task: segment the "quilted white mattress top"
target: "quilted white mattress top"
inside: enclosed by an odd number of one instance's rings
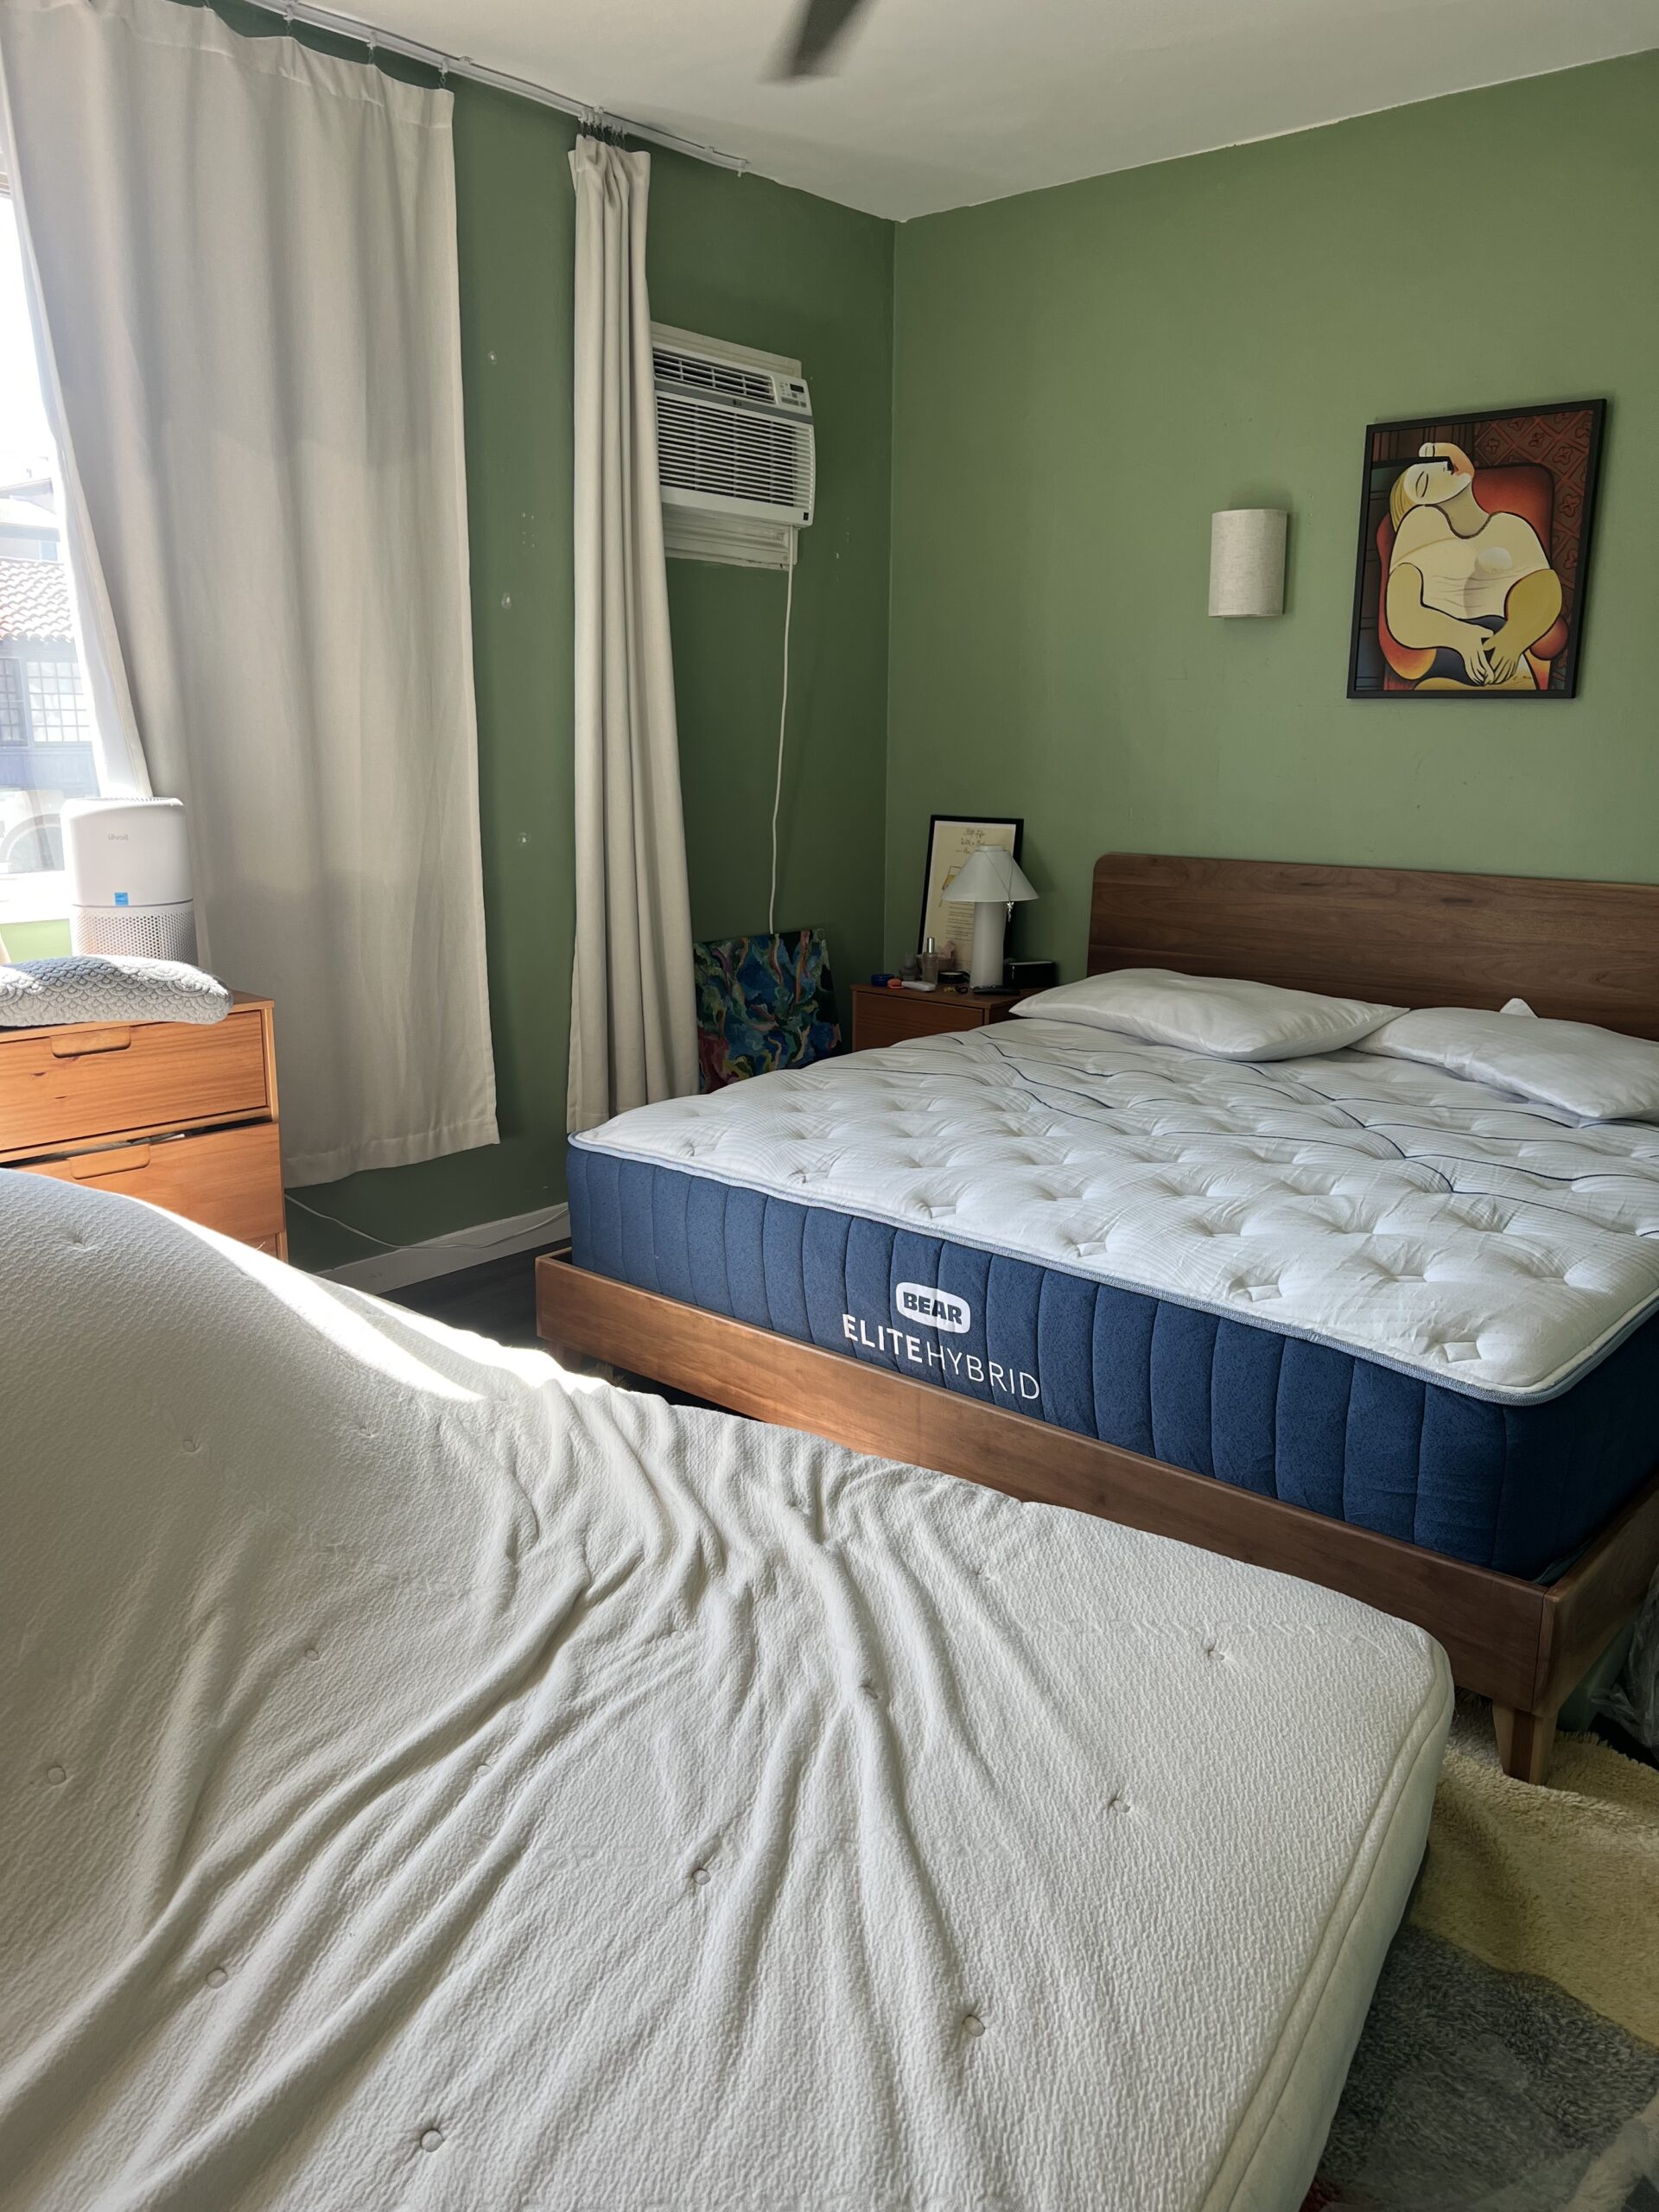
[[[766,1076],[713,1094],[636,1109],[575,1141],[1033,1262],[1337,1346],[1480,1397],[1524,1402],[1568,1388],[1659,1306],[1659,1127],[1629,1122],[1580,1127],[1567,1116],[1428,1066],[1350,1051],[1315,1058],[1243,1065],[1060,1022],[1029,1018]]]
[[[0,1610],[9,1640],[0,1684],[0,2204],[45,2212],[430,2208],[430,2212],[916,2212],[924,2206],[1283,2212],[1306,2188],[1386,1945],[1416,1869],[1451,1702],[1444,1658],[1422,1634],[1333,1594],[1153,1538],[736,1420],[569,1380],[541,1354],[507,1351],[310,1279],[125,1198],[0,1171]]]

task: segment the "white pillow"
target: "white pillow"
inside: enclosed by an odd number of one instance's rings
[[[1013,1011],[1018,1015],[1073,1022],[1224,1058],[1268,1060],[1322,1053],[1351,1046],[1389,1020],[1400,1008],[1224,977],[1194,976],[1156,969],[1129,969],[1106,973],[1041,992],[1020,1001]]]
[[[1428,1007],[1407,1013],[1373,1033],[1360,1050],[1438,1065],[1452,1072],[1553,1106],[1582,1121],[1659,1120],[1659,1045],[1585,1024],[1544,1019],[1506,1008],[1501,1011]]]

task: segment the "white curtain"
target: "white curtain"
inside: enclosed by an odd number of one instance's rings
[[[575,336],[575,760],[576,930],[572,992],[568,1126],[581,1130],[628,1108],[698,1088],[691,937],[658,467],[654,385],[645,258],[650,159],[582,137],[570,157],[576,198]]]
[[[0,0],[0,99],[48,391],[70,486],[69,518],[95,702],[112,782],[186,802],[204,958],[229,982],[274,996],[287,1179],[304,1184],[496,1141],[485,964],[462,435],[451,99],[277,39],[238,38],[207,10],[158,0]]]

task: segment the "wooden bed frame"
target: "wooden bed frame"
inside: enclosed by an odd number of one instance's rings
[[[1457,1683],[1493,1700],[1500,1755],[1508,1773],[1535,1783],[1543,1779],[1560,1706],[1636,1608],[1659,1561],[1659,1470],[1549,1587],[1476,1567],[920,1382],[544,1258],[537,1263],[538,1332],[552,1347],[601,1359],[732,1410],[1031,1498],[1082,1510],[1324,1585],[1423,1626],[1446,1647]],[[1141,965],[1224,975],[1402,1004],[1492,1007],[1522,995],[1535,1011],[1659,1039],[1659,887],[1117,854],[1095,866],[1088,972]]]

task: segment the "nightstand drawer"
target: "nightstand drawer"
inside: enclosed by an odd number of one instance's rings
[[[856,1007],[855,1043],[857,1049],[878,1048],[928,1035],[968,1030],[984,1026],[988,1018],[984,1008],[969,999],[955,994],[947,998],[911,992],[868,994],[860,999]]]
[[[0,1160],[67,1149],[71,1145],[99,1137],[257,1117],[270,1113],[264,1027],[258,1007],[247,1006],[213,1025],[149,1023],[0,1032]]]
[[[283,1187],[277,1125],[268,1123],[118,1146],[41,1163],[27,1163],[20,1170],[137,1198],[266,1250],[279,1251],[283,1224]]]
[[[972,1030],[1007,1020],[1021,1000],[1031,994],[1022,991],[983,992],[889,990],[884,987],[858,984],[852,988],[853,1014],[852,1046],[855,1051],[881,1048],[928,1036]]]

